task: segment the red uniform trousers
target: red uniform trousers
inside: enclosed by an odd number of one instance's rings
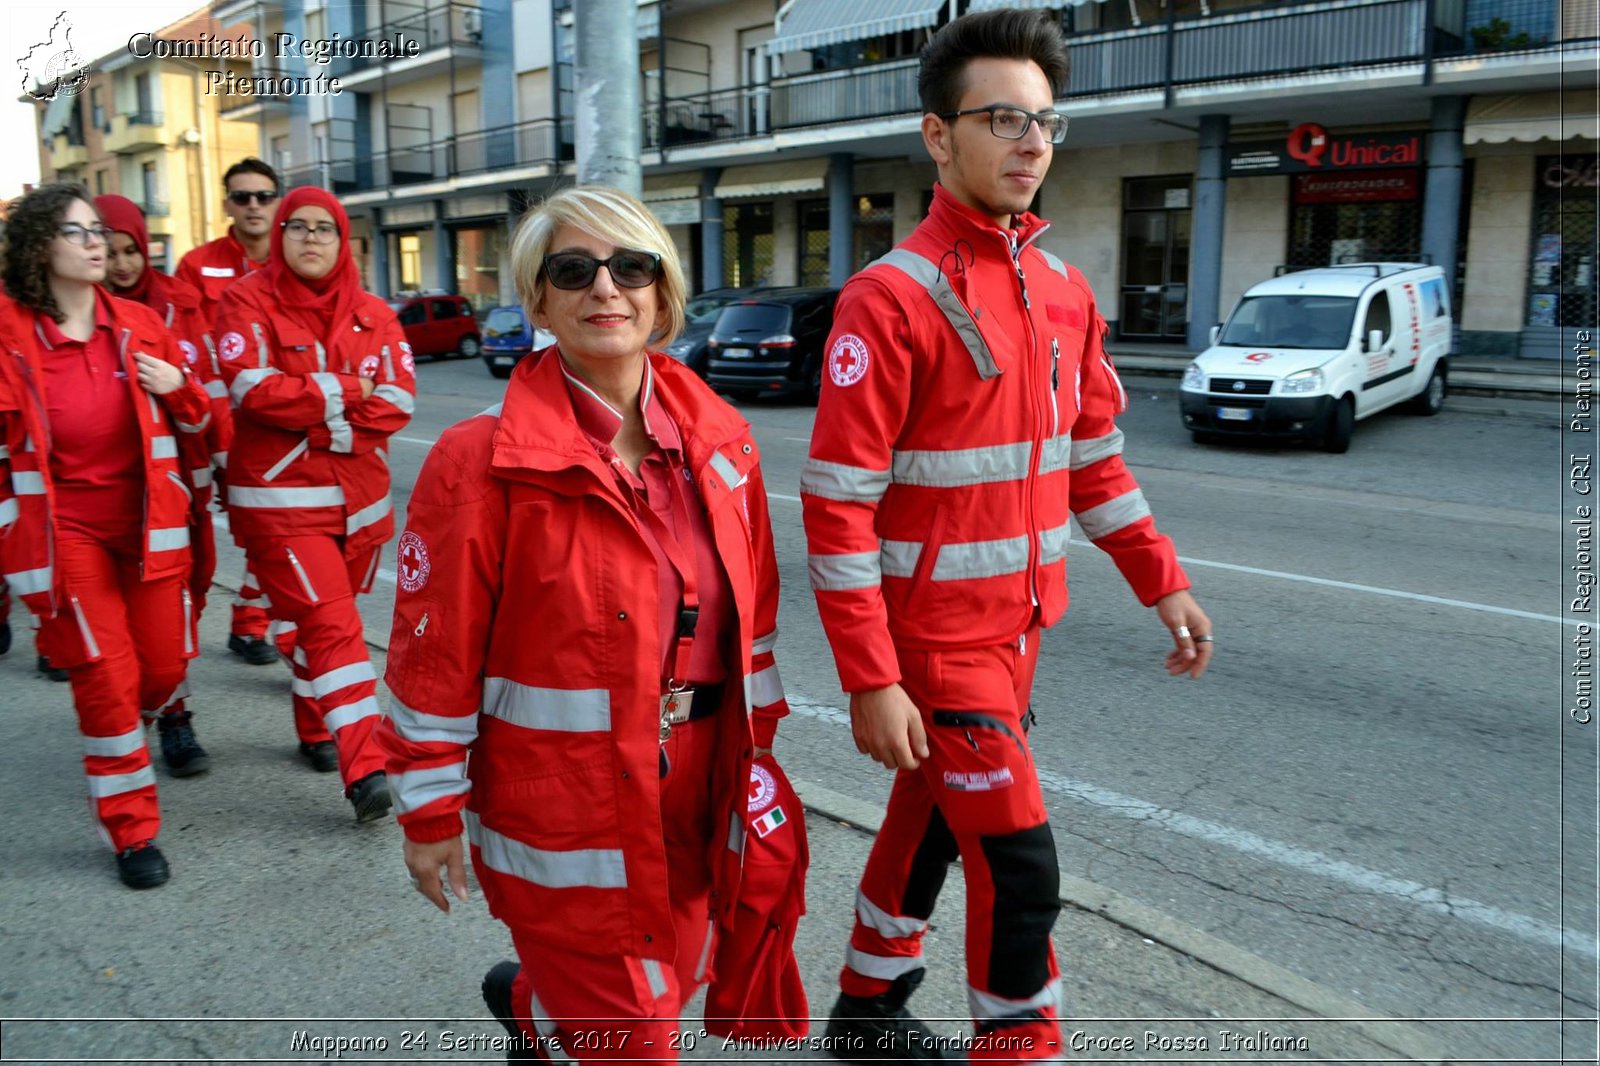
[[[193,614],[186,611],[187,579],[182,573],[149,581],[141,580],[139,557],[116,555],[96,540],[66,537],[57,539],[57,564],[77,603],[40,623],[40,642],[46,653],[57,640],[64,647],[82,646],[100,659],[67,668],[85,751],[84,761],[92,808],[103,835],[117,852],[156,838],[160,821],[155,778],[146,744],[142,718],[154,718],[184,683],[187,658],[194,654]]]
[[[378,564],[377,546],[352,559],[345,558],[342,538],[326,534],[293,537],[252,539],[244,543],[249,565],[267,598],[272,619],[295,623],[299,642],[293,658],[293,707],[296,730],[301,742],[312,743],[333,739],[337,747],[342,777],[346,786],[383,769],[384,757],[372,737],[381,712],[375,695],[376,683],[354,595],[369,590]]]
[[[677,1062],[682,1048],[680,1022],[683,1006],[699,991],[715,948],[709,902],[712,876],[709,861],[715,835],[711,783],[714,776],[718,720],[715,716],[677,724],[663,748],[668,770],[661,783],[661,811],[669,873],[669,887],[677,949],[673,963],[628,956],[587,955],[551,947],[510,927],[521,968],[512,988],[512,1004],[530,1047],[537,1047],[543,1059],[551,1059],[551,1042],[559,1045],[563,1056],[579,1064],[627,1062]]]
[[[263,601],[263,593],[247,561],[237,594],[232,603],[231,635],[249,638],[266,638],[269,626],[269,617],[267,608]]]
[[[1049,935],[1059,910],[1059,873],[1055,849],[1026,733],[1030,721],[1029,700],[1037,659],[1038,629],[1033,626],[1018,642],[972,649],[930,651],[898,650],[903,687],[920,710],[931,754],[915,771],[899,771],[858,892],[857,915],[840,981],[844,993],[865,999],[882,995],[903,975],[919,982],[923,965],[920,945],[950,862],[960,855],[967,888],[966,947],[969,1001],[979,1043],[969,1050],[972,1061],[1008,1061],[1055,1058],[1062,1053],[1058,1023],[1059,973]]]

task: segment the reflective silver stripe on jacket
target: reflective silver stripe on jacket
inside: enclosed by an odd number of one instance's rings
[[[1042,256],[1050,269],[1061,275],[1064,280],[1071,281],[1069,269],[1063,261],[1052,253],[1040,247],[1034,246],[1034,250]]]
[[[1114,429],[1110,432],[1094,438],[1072,442],[1070,468],[1074,470],[1081,469],[1103,459],[1123,453],[1124,435],[1120,429]]]
[[[1027,568],[1030,548],[1030,537],[1026,534],[1015,537],[958,543],[943,544],[930,574],[930,581],[944,581],[978,579],[1005,575],[1020,572]]]
[[[42,473],[38,471],[24,471],[14,470],[10,473],[12,490],[15,495],[45,495],[45,489]]]
[[[892,479],[895,483],[932,487],[958,487],[1021,480],[1027,476],[1032,454],[1032,441],[1023,441],[963,449],[898,451],[893,453]]]
[[[911,917],[892,915],[878,907],[858,889],[856,896],[856,914],[863,924],[887,938],[903,938],[918,935],[928,927],[928,920]]]
[[[379,500],[362,508],[346,517],[346,534],[351,535],[380,521],[391,513],[393,508],[391,499],[386,495]]]
[[[204,382],[203,386],[208,396],[214,399],[226,398],[229,394],[227,386],[221,379],[211,379]]]
[[[18,520],[20,512],[18,501],[14,497],[0,501],[0,527],[9,526]]]
[[[1042,477],[1068,468],[1073,444],[1071,433],[1067,432],[1048,438],[1043,442],[1039,462],[1038,475]]]
[[[749,695],[749,706],[754,707],[768,706],[782,701],[786,696],[776,665],[755,672],[748,676],[747,690]]]
[[[408,742],[413,744],[438,743],[466,746],[475,741],[478,731],[476,714],[457,716],[428,714],[410,707],[390,694],[389,716],[397,733]]]
[[[352,429],[345,416],[345,403],[343,386],[337,375],[321,371],[312,373],[308,376],[324,396],[324,413],[323,420],[331,436],[329,450],[338,453],[349,453],[354,445]]]
[[[281,487],[235,486],[230,483],[227,494],[229,507],[256,508],[315,508],[345,506],[345,495],[341,486]]]
[[[957,333],[973,360],[981,378],[989,381],[1001,372],[976,323],[936,264],[922,255],[903,248],[895,248],[867,267],[883,264],[899,270],[924,288]]]
[[[151,453],[153,459],[172,459],[178,457],[177,439],[170,435],[163,434],[151,437]]]
[[[468,794],[471,786],[465,775],[465,761],[457,761],[450,764],[414,770],[392,775],[388,778],[398,814],[407,814],[420,809],[433,801],[450,796]]]
[[[127,773],[112,775],[87,775],[86,780],[91,797],[101,799],[123,794],[148,787],[156,787],[156,778],[153,770],[149,765],[138,770]]]
[[[1107,502],[1077,513],[1075,517],[1086,535],[1092,540],[1097,540],[1150,516],[1152,512],[1141,490],[1135,488]]]
[[[269,482],[274,481],[288,465],[305,453],[309,447],[309,439],[302,439],[288,452],[262,475],[263,480]]]
[[[878,502],[886,492],[891,480],[889,470],[876,470],[812,458],[805,461],[800,484],[802,493],[843,502]]]
[[[610,692],[606,689],[561,689],[530,686],[502,677],[487,677],[484,682],[482,713],[523,728],[568,732],[605,732],[611,729]]]
[[[1060,1005],[1061,983],[1059,977],[1049,980],[1040,992],[1025,999],[1008,999],[968,986],[968,997],[971,1016],[976,1019],[997,1019],[1028,1016]]]
[[[490,869],[546,888],[557,889],[575,888],[626,889],[627,883],[623,852],[619,849],[579,849],[558,851],[536,848],[501,834],[483,825],[475,812],[465,810],[464,817],[470,842],[479,848],[483,860]]]
[[[745,478],[740,475],[735,465],[720,452],[713,451],[709,464],[730,490],[736,489],[745,482]]]
[[[838,554],[808,554],[808,566],[812,587],[819,591],[842,591],[875,587],[881,585],[882,569],[879,551]]]
[[[0,460],[8,460],[10,456],[9,448],[5,444],[0,444]]]
[[[774,651],[778,635],[777,629],[768,633],[755,637],[752,642],[752,655],[757,655]]]
[[[1071,520],[1057,527],[1039,532],[1040,552],[1040,566],[1048,565],[1066,557],[1070,541]]]
[[[190,546],[190,531],[187,525],[178,527],[162,528],[151,528],[148,532],[148,549],[153,552],[178,550]]]
[[[175,418],[173,420],[175,427],[184,433],[197,434],[204,431],[210,423],[212,415],[208,409],[198,423],[187,423]]]
[[[278,369],[271,367],[262,367],[240,371],[233,380],[229,393],[233,407],[242,406],[244,399],[248,392],[267,377],[282,373]]]
[[[335,733],[365,718],[381,716],[381,709],[375,696],[366,696],[328,711],[324,717],[324,725],[331,732]]]
[[[883,576],[907,578],[912,576],[923,548],[922,542],[884,540],[880,540],[880,565]]]
[[[252,333],[257,343],[259,363],[261,368],[268,368],[270,364],[270,349],[265,337],[263,329],[259,323],[252,321],[251,326]]]
[[[383,399],[408,416],[414,414],[415,406],[415,400],[412,394],[400,386],[386,383],[375,387],[373,395]]]
[[[24,571],[9,572],[2,575],[12,591],[20,595],[40,594],[50,590],[53,580],[53,571],[51,566]]]
[[[142,726],[129,732],[114,736],[82,736],[84,752],[86,756],[109,758],[120,758],[134,753],[145,747],[145,738]]]
[[[214,477],[210,465],[203,467],[191,469],[190,474],[192,482],[196,488],[208,488],[213,485]]]

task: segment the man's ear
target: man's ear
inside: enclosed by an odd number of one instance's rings
[[[950,139],[954,131],[949,123],[930,112],[922,116],[920,127],[925,148],[934,163],[938,166],[945,166],[950,160],[951,154]]]

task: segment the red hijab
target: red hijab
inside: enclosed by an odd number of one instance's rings
[[[108,194],[95,197],[94,204],[103,223],[112,230],[130,237],[146,263],[139,279],[131,289],[119,290],[112,287],[107,278],[107,288],[119,297],[139,302],[164,314],[172,296],[165,276],[149,263],[149,238],[144,213],[134,201],[119,195]]]
[[[274,217],[269,261],[263,272],[277,299],[278,311],[325,339],[334,324],[345,320],[363,295],[359,273],[350,250],[350,229],[348,215],[332,194],[320,188],[303,186],[291,190],[282,200]],[[319,206],[331,214],[340,236],[337,257],[333,268],[319,280],[303,278],[290,267],[285,257],[283,225],[295,211],[304,206]]]

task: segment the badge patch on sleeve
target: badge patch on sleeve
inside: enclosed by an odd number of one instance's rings
[[[361,360],[359,367],[359,377],[371,379],[376,379],[381,361],[377,355],[369,355]]]
[[[423,539],[408,529],[401,536],[397,544],[397,583],[402,590],[408,593],[414,593],[425,587],[431,571],[431,562],[428,549]]]
[[[231,361],[236,359],[244,352],[245,342],[243,336],[236,331],[230,331],[221,338],[220,345],[220,351],[224,360]]]
[[[183,339],[179,344],[187,363],[191,366],[195,365],[198,361],[199,356],[197,347],[191,342]]]
[[[847,387],[858,382],[865,376],[869,362],[869,352],[865,341],[857,335],[847,333],[839,336],[831,347],[827,358],[829,374],[834,384],[840,387]]]

